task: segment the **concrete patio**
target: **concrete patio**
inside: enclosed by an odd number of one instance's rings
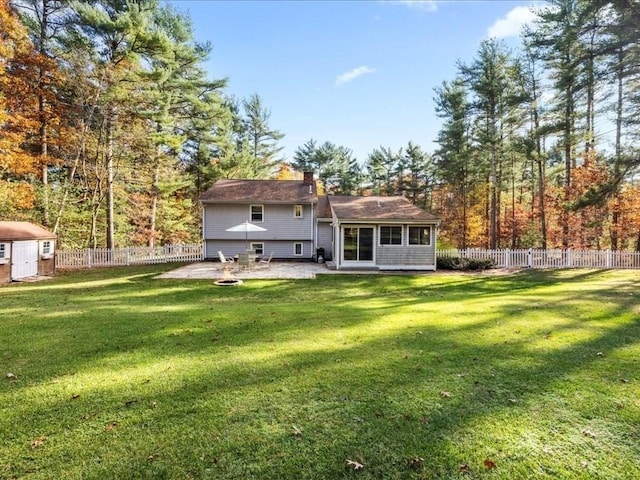
[[[379,271],[342,271],[329,270],[325,264],[319,264],[311,262],[282,262],[272,261],[270,267],[256,266],[255,268],[239,270],[235,264],[228,265],[226,274],[223,268],[224,264],[217,262],[200,262],[184,266],[158,276],[157,278],[210,279],[219,279],[227,277],[237,279],[313,279],[318,274],[331,274],[360,273],[375,274]]]

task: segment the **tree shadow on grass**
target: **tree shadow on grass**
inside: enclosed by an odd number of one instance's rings
[[[495,309],[488,321],[440,326],[423,317],[413,325],[359,337],[353,332],[373,322],[381,323],[402,305],[418,306],[434,300],[421,294],[425,286],[410,277],[400,282],[361,278],[358,285],[340,282],[331,286],[319,284],[301,296],[317,298],[318,290],[334,299],[320,308],[291,301],[298,283],[262,282],[259,289],[235,290],[213,298],[207,284],[172,292],[180,283],[167,283],[153,299],[156,308],[185,305],[180,318],[156,319],[157,312],[144,311],[129,318],[137,327],[115,329],[114,307],[146,305],[148,297],[126,297],[127,289],[115,288],[113,304],[98,308],[97,322],[114,328],[113,332],[96,331],[85,356],[72,352],[61,370],[79,374],[125,352],[143,351],[141,365],[125,361],[121,365],[123,376],[148,364],[176,361],[178,371],[163,372],[164,378],[95,387],[73,400],[73,393],[17,406],[3,422],[15,424],[8,441],[27,443],[41,433],[73,440],[67,451],[83,450],[102,458],[109,447],[124,457],[88,463],[87,478],[126,476],[134,468],[143,477],[155,468],[169,476],[240,478],[342,478],[357,474],[360,478],[395,478],[446,477],[492,474],[482,463],[490,455],[512,479],[538,475],[578,477],[582,474],[578,460],[563,467],[532,451],[533,460],[518,458],[522,451],[501,451],[500,438],[473,433],[492,420],[518,422],[518,418],[540,415],[549,398],[549,420],[553,419],[555,404],[569,401],[560,384],[596,365],[601,367],[619,351],[639,342],[638,319],[629,317],[629,309],[637,304],[635,295],[621,298],[588,322],[627,318],[613,327],[599,329],[589,339],[536,349],[531,346],[560,341],[564,330],[579,329],[583,324],[564,303],[543,305],[559,324],[549,339],[541,340],[541,332],[534,328],[503,338],[487,339],[497,322],[510,329],[526,321],[513,318],[514,307],[521,318],[540,309],[539,304],[513,302]],[[464,301],[464,290],[499,296],[493,289],[525,288],[526,277],[485,286],[478,279],[437,287],[455,301]],[[634,382],[634,362],[611,361],[611,367],[597,370],[619,382],[623,374]],[[47,465],[38,452],[29,452],[16,462],[11,474],[19,476],[31,465]],[[592,440],[578,433],[578,450],[592,452],[605,472],[613,472],[602,452],[581,445]],[[318,340],[315,345],[278,350],[278,342],[292,343],[296,332]],[[529,290],[568,281],[551,274],[529,282]],[[583,301],[611,301],[609,290],[584,292]],[[249,312],[248,302],[263,299],[260,310],[250,318],[239,319],[233,315]],[[271,318],[269,305],[286,301],[284,318]],[[346,459],[363,460],[363,472],[350,472],[343,467]],[[638,456],[638,447],[626,445],[616,438],[611,444],[624,453]],[[126,451],[107,427],[112,423],[131,451]],[[237,306],[222,313],[215,310],[231,297]],[[569,408],[576,416],[558,429],[566,431],[582,414]],[[626,462],[628,470],[618,478],[631,478],[638,470]],[[371,307],[371,301],[386,295],[384,306]],[[89,334],[90,320],[71,315],[70,321],[82,320]],[[193,358],[193,370],[178,359]],[[20,418],[32,418],[29,427],[20,426]],[[551,445],[559,434],[550,432],[546,439]],[[61,349],[54,337],[46,348]],[[304,432],[296,438],[292,424]],[[333,321],[330,312],[343,314]],[[343,338],[337,335],[342,330],[350,330]],[[34,384],[11,387],[30,389]]]

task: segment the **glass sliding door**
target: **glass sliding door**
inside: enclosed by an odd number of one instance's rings
[[[347,262],[371,262],[374,258],[374,227],[345,227],[343,230],[343,260]]]
[[[343,252],[343,259],[346,261],[358,261],[358,228],[350,227],[344,229]]]

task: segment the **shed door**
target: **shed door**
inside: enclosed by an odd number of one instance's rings
[[[12,280],[16,280],[32,276],[36,276],[38,272],[38,240],[31,240],[29,241],[14,241],[13,244],[11,259],[12,259],[12,265],[11,274]]]

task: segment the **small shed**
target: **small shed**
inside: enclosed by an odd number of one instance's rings
[[[55,272],[55,245],[56,235],[40,226],[28,222],[6,221],[0,221],[0,283],[6,283],[36,276],[52,276]]]

